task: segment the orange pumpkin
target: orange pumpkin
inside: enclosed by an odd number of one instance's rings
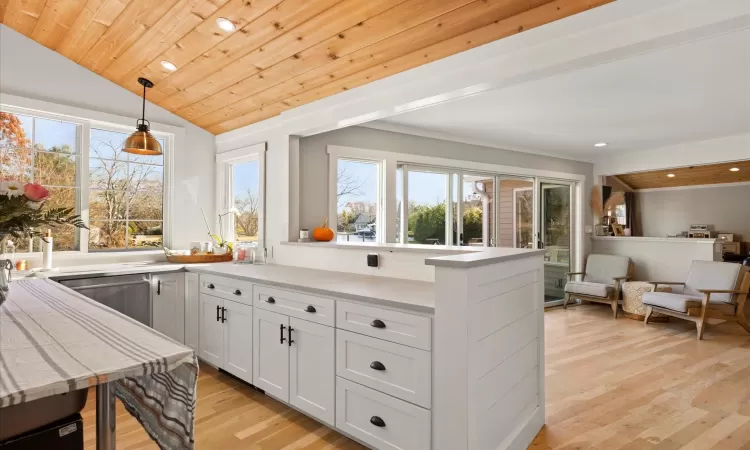
[[[328,218],[326,218],[322,227],[314,228],[312,234],[312,236],[315,241],[328,242],[334,239],[334,232],[328,226]]]

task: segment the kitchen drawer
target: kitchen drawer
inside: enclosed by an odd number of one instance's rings
[[[254,307],[264,309],[278,313],[329,326],[334,326],[335,318],[334,319],[335,301],[331,299],[307,294],[264,286],[259,285],[255,285],[254,292]]]
[[[336,427],[378,450],[429,450],[431,438],[431,412],[427,410],[342,378],[336,377]]]
[[[336,330],[336,371],[337,375],[426,408],[431,408],[431,353],[426,351],[342,330]]]
[[[200,274],[200,292],[206,294],[221,298],[230,300],[249,305],[252,305],[252,283],[240,280],[212,275],[208,275]]]
[[[423,316],[389,310],[341,301],[337,305],[336,327],[343,329],[426,350],[431,350],[431,318]]]

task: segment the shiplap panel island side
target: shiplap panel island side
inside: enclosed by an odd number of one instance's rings
[[[436,297],[434,323],[433,417],[432,448],[438,450],[526,449],[544,423],[544,356],[543,251],[507,249],[488,249],[482,252],[428,259],[427,263],[435,266]]]

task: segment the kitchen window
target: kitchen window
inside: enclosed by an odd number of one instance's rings
[[[90,230],[62,226],[52,230],[54,250],[88,252],[162,249],[165,241],[165,200],[168,160],[173,144],[173,134],[153,131],[165,153],[157,157],[132,155],[122,152],[122,144],[132,127],[63,115],[3,106],[0,110],[0,180],[15,179],[43,184],[50,192],[50,198],[46,204],[47,208],[71,208],[84,219]],[[15,243],[18,252],[37,252],[41,249],[37,242],[17,239]]]
[[[374,242],[378,240],[378,231],[379,205],[381,204],[379,191],[381,171],[380,162],[339,158],[336,162],[336,191],[335,199],[336,235],[338,241],[351,242]]]
[[[261,249],[264,245],[264,195],[265,144],[259,144],[217,155],[217,174],[219,190],[218,213],[221,218],[221,223],[217,224],[226,241],[237,243],[256,243]]]

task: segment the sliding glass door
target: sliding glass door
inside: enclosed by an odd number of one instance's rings
[[[567,278],[565,273],[571,271],[571,254],[572,206],[572,185],[564,182],[538,180],[537,188],[539,195],[537,230],[537,247],[545,250],[544,274],[545,300],[546,305],[550,306],[562,302],[564,295],[564,289]]]

